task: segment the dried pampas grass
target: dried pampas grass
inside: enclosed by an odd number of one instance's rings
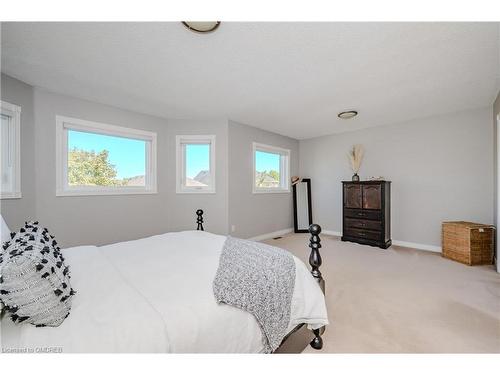
[[[356,175],[359,171],[364,154],[364,149],[362,145],[358,144],[355,144],[349,152],[348,155],[349,160],[351,165],[351,168]]]

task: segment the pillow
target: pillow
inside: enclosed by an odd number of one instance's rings
[[[27,222],[18,232],[11,234],[11,240],[4,243],[0,257],[0,298],[12,320],[17,323],[30,323],[37,326],[59,326],[69,314],[71,307],[71,299],[75,293],[70,284],[69,268],[64,264],[64,259],[55,239],[46,228],[41,228],[37,222]]]
[[[10,240],[10,230],[7,225],[5,221],[2,216],[1,214],[0,217],[0,232],[1,242],[2,244],[7,241]]]

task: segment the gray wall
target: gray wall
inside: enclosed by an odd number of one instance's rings
[[[164,119],[57,94],[33,87],[6,75],[2,75],[2,99],[20,105],[22,109],[21,127],[22,189],[23,199],[0,200],[2,215],[13,230],[29,219],[39,220],[56,234],[59,241],[64,247],[85,244],[104,244],[134,239],[170,231],[195,229],[195,209],[200,208],[205,210],[205,228],[211,232],[226,234],[228,226],[227,187],[228,155],[228,120],[197,121]],[[55,134],[55,115],[69,116],[88,120],[157,132],[158,152],[158,194],[144,195],[55,197],[55,157],[56,153]],[[175,173],[176,163],[175,138],[176,134],[216,134],[216,194],[175,194]]]
[[[365,157],[360,171],[361,179],[380,175],[392,181],[392,238],[396,240],[440,247],[440,225],[443,220],[470,220],[489,224],[493,222],[493,152],[491,118],[491,107],[403,123],[300,141],[301,177],[312,177],[313,219],[326,230],[341,231],[342,204],[340,180],[350,180],[352,173],[348,165],[347,152],[353,144],[359,143],[365,146]]]
[[[163,161],[167,159],[167,121],[162,119],[52,93],[36,88],[34,92],[35,112],[35,163],[37,171],[36,178],[36,214],[38,219],[56,234],[61,244],[65,247],[83,244],[103,244],[139,238],[168,231],[167,180],[168,172]],[[143,195],[55,197],[56,179],[55,157],[56,153],[55,130],[55,115],[69,116],[87,120],[157,132],[158,156],[158,194]]]
[[[34,146],[34,121],[33,88],[22,82],[8,76],[2,74],[0,96],[2,100],[21,106],[21,188],[22,198],[18,199],[4,199],[0,200],[0,211],[9,226],[11,230],[17,230],[24,221],[35,218],[35,188],[34,183],[35,177],[34,159],[35,161]]]
[[[227,234],[230,227],[228,174],[233,173],[233,222],[240,230],[233,234],[248,237],[292,227],[291,194],[263,194],[255,196],[251,193],[252,175],[252,140],[292,149],[291,165],[293,175],[298,172],[298,141],[240,124],[233,124],[230,133],[227,120],[186,120],[164,119],[53,93],[27,85],[8,76],[2,76],[3,98],[22,106],[22,185],[23,199],[10,201],[2,200],[2,211],[9,225],[16,228],[26,219],[37,219],[56,233],[61,244],[65,247],[84,244],[104,244],[128,240],[171,231],[195,229],[195,209],[200,208],[205,209],[205,229],[215,233]],[[56,115],[69,116],[88,120],[153,131],[158,134],[158,194],[138,195],[55,197],[55,119]],[[175,136],[181,134],[216,134],[216,194],[177,194],[175,190],[175,175],[176,161]],[[233,135],[233,153],[229,156],[229,134]],[[245,200],[241,201],[240,182],[243,187]],[[242,158],[244,167],[237,165]],[[235,161],[230,170],[229,160]]]
[[[22,199],[0,201],[2,214],[13,229],[28,219],[38,219],[55,232],[63,246],[86,244],[103,244],[133,239],[170,231],[194,228],[194,209],[205,209],[206,229],[216,233],[229,233],[232,225],[236,226],[235,236],[246,238],[293,227],[291,194],[252,194],[252,141],[291,149],[291,175],[299,175],[299,141],[235,122],[223,120],[168,120],[52,93],[32,87],[3,74],[1,78],[2,99],[21,106]],[[440,246],[440,220],[461,219],[490,223],[494,221],[493,206],[496,167],[491,156],[495,155],[490,107],[400,124],[300,141],[300,176],[312,178],[314,222],[320,222],[326,230],[341,231],[341,198],[340,181],[351,177],[346,157],[347,150],[353,143],[363,143],[366,149],[366,158],[361,170],[361,176],[382,175],[393,181],[393,238],[397,240]],[[55,197],[55,118],[56,114],[153,131],[158,134],[158,194],[146,195],[72,197]],[[216,194],[175,194],[175,138],[176,134],[213,134],[217,136]],[[500,97],[495,102],[494,113],[500,113]]]
[[[228,223],[227,190],[228,155],[228,120],[213,120],[209,121],[191,120],[168,120],[167,162],[165,168],[169,171],[167,180],[169,223],[169,230],[174,231],[190,229],[195,229],[196,209],[200,208],[204,210],[205,230],[220,234],[227,234]],[[206,135],[216,135],[216,194],[176,194],[176,135],[191,135],[189,134]]]
[[[493,127],[494,135],[493,139],[494,157],[494,216],[494,222],[497,227],[497,269],[500,273],[500,261],[499,263],[500,256],[498,243],[500,242],[498,239],[500,238],[498,230],[498,187],[498,175],[499,171],[498,158],[498,133],[497,118],[500,114],[500,92],[499,92],[493,106]]]
[[[229,189],[229,232],[233,224],[237,229],[231,234],[236,237],[247,238],[293,227],[293,218],[292,193],[252,194],[253,181],[253,153],[252,142],[258,142],[291,150],[291,176],[298,174],[299,144],[297,140],[231,121],[229,121]]]

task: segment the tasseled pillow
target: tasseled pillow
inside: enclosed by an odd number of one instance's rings
[[[0,254],[0,301],[5,305],[4,309],[15,323],[29,323],[40,327],[47,326],[55,327],[60,325],[69,314],[71,307],[71,300],[75,292],[71,287],[70,280],[69,267],[65,265],[63,257],[55,239],[46,228],[41,228],[37,222],[28,222],[16,233],[11,233],[11,239],[3,244]]]

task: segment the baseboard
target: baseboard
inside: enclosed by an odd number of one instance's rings
[[[442,252],[442,250],[440,246],[429,245],[416,243],[409,242],[396,240],[392,240],[393,245],[404,247],[411,248],[428,251],[440,253]]]
[[[396,240],[392,240],[392,245],[403,247],[421,250],[440,253],[442,252],[440,246],[429,245],[409,242]],[[282,230],[264,234],[250,238],[248,239],[255,241],[260,241],[284,235],[293,232],[293,228],[288,228]],[[335,231],[329,230],[322,230],[321,234],[329,235],[338,237],[342,237],[342,232]]]
[[[404,241],[394,240],[392,242],[393,245],[403,247],[434,252],[441,253],[441,248],[440,246],[436,246],[416,243],[408,242]],[[330,235],[338,237],[342,237],[342,232],[340,232],[329,230],[322,230],[322,234]]]
[[[256,241],[260,241],[273,238],[287,234],[291,232],[295,229],[291,228],[286,228],[288,229],[285,229],[269,233],[264,234],[249,238],[249,240]]]

